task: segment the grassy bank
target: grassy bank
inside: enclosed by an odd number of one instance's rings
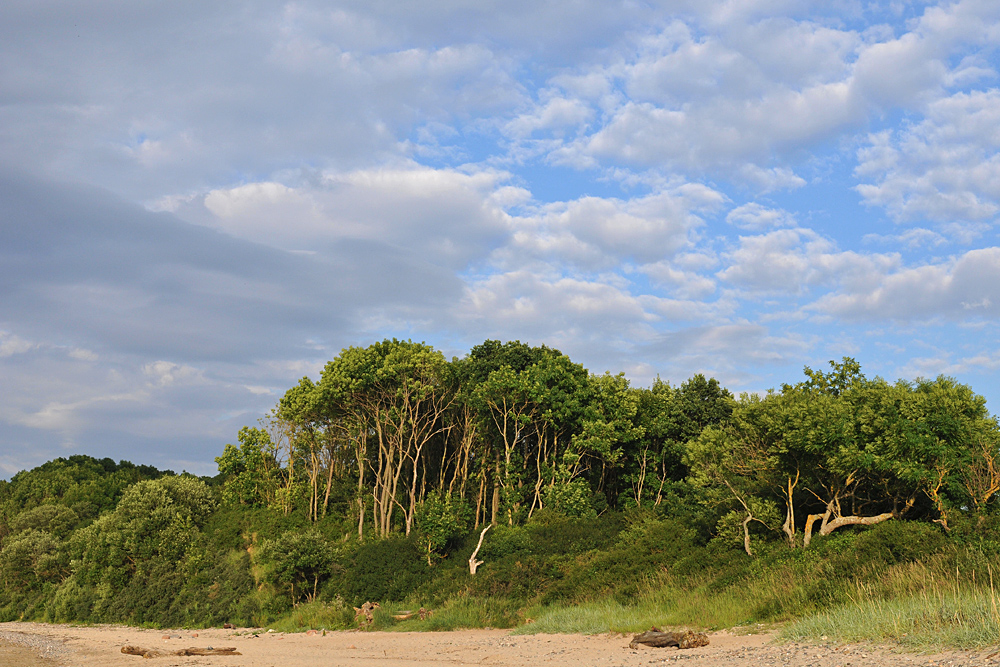
[[[499,530],[475,579],[464,568],[465,548],[424,572],[425,576],[408,595],[384,598],[371,628],[380,630],[425,631],[483,627],[513,628],[516,633],[567,633],[638,632],[653,626],[683,626],[709,630],[738,627],[777,627],[786,639],[892,642],[907,648],[980,648],[1000,643],[1000,617],[993,567],[998,554],[990,540],[960,540],[946,536],[934,525],[901,522],[817,539],[809,550],[792,550],[780,542],[762,542],[754,559],[722,542],[702,544],[686,540],[684,529],[666,520],[616,518]],[[353,604],[339,599],[334,603],[310,603],[281,616],[270,626],[285,631],[355,627]],[[396,621],[392,614],[422,606],[435,611],[429,619]]]

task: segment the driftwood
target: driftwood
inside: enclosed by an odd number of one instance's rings
[[[675,646],[680,649],[694,648],[709,645],[709,639],[705,633],[696,633],[690,630],[682,632],[662,632],[655,628],[635,636],[629,644],[629,648],[637,648],[640,644],[652,647],[664,647]]]
[[[174,651],[161,651],[128,645],[124,645],[121,650],[122,654],[135,655],[145,658],[152,658],[166,656],[235,656],[242,655],[233,647],[215,648],[211,647],[203,648],[191,647]]]
[[[418,616],[420,620],[425,620],[431,616],[433,612],[422,607],[417,611],[400,611],[392,615],[393,619],[400,621],[407,620],[416,616]]]
[[[379,603],[365,602],[360,608],[354,607],[356,614],[355,620],[361,628],[366,628],[374,622],[374,614],[375,610],[380,608]]]

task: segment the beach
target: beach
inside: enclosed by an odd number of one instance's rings
[[[950,651],[932,654],[905,653],[886,646],[775,642],[774,634],[711,633],[709,646],[692,649],[629,647],[631,635],[512,635],[510,631],[483,629],[427,633],[374,632],[278,633],[254,629],[161,630],[116,626],[76,626],[13,622],[0,624],[0,664],[21,667],[122,667],[127,665],[265,667],[359,667],[397,665],[412,667],[453,667],[480,665],[575,667],[630,667],[677,664],[693,667],[845,667],[907,666],[964,667],[1000,664],[1000,656],[993,651]],[[239,655],[179,656],[175,652],[188,648],[211,649],[234,648]],[[140,647],[160,655],[150,658],[121,653],[122,646]]]

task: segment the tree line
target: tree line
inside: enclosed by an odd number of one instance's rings
[[[807,548],[816,534],[825,535],[843,526],[870,525],[901,516],[935,522],[948,531],[953,520],[985,515],[1000,489],[998,426],[980,395],[947,377],[894,382],[866,377],[853,358],[831,363],[828,371],[806,368],[804,380],[765,393],[734,396],[715,380],[698,374],[676,387],[658,379],[649,387],[632,387],[624,374],[594,375],[554,348],[489,340],[451,362],[429,345],[394,339],[347,349],[327,364],[317,381],[306,377],[287,391],[261,428],[244,428],[218,459],[227,502],[302,512],[313,522],[332,514],[353,525],[358,539],[423,530],[431,552],[445,539],[443,525],[465,530],[487,524],[521,525],[542,509],[573,517],[645,506],[690,515],[709,532],[733,534],[750,554],[752,534],[781,535],[791,548]]]

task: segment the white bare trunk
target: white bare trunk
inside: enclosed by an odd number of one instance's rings
[[[470,574],[474,576],[476,573],[478,566],[483,564],[483,561],[475,560],[481,548],[486,532],[491,528],[492,524],[487,524],[485,528],[481,532],[476,548],[470,557],[469,562]]]

